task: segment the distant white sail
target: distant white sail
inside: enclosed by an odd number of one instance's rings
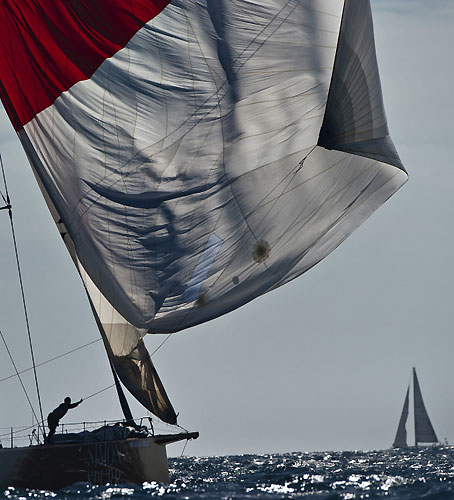
[[[101,0],[71,4],[49,0],[4,0],[0,5],[0,19],[7,35],[0,39],[0,95],[49,203],[70,247],[86,286],[102,296],[101,303],[89,292],[99,320],[106,316],[99,303],[111,305],[113,318],[121,318],[126,335],[113,341],[127,358],[133,356],[133,336],[139,341],[145,333],[174,332],[218,317],[299,276],[324,258],[406,181],[407,177],[388,134],[378,73],[369,0],[264,0],[255,3],[244,0]]]

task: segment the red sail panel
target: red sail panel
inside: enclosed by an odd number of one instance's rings
[[[168,4],[169,0],[3,0],[0,3],[0,22],[4,36],[0,37],[0,97],[15,128],[19,130],[38,113],[53,103],[58,96],[79,81],[90,78],[103,61],[125,46],[134,34],[146,23],[161,12]]]

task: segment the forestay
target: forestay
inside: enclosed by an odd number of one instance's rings
[[[101,0],[86,2],[43,0],[2,0],[0,17],[5,35],[0,39],[1,98],[23,145],[48,204],[83,279],[113,361],[121,378],[142,403],[167,421],[177,420],[140,338],[146,333],[174,332],[213,319],[299,276],[326,256],[404,183],[407,177],[388,134],[377,68],[369,0]]]

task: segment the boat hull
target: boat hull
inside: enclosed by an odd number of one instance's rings
[[[0,449],[0,487],[10,487],[55,490],[80,482],[95,484],[141,483],[147,481],[169,483],[169,474],[167,462],[166,444],[193,437],[192,435],[177,434],[172,435],[97,442],[34,446],[19,448],[8,448]]]

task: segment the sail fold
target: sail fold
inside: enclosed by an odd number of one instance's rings
[[[170,424],[177,424],[177,416],[168,397],[142,338],[146,332],[137,329],[123,318],[109,303],[97,288],[79,263],[78,267],[86,289],[98,327],[111,363],[116,373],[129,392],[147,409],[162,420]]]
[[[382,161],[403,169],[401,162],[389,134],[383,102],[376,55],[371,11],[369,2],[362,0],[346,0],[345,2],[336,55],[324,119],[319,138],[319,146],[364,156]]]

